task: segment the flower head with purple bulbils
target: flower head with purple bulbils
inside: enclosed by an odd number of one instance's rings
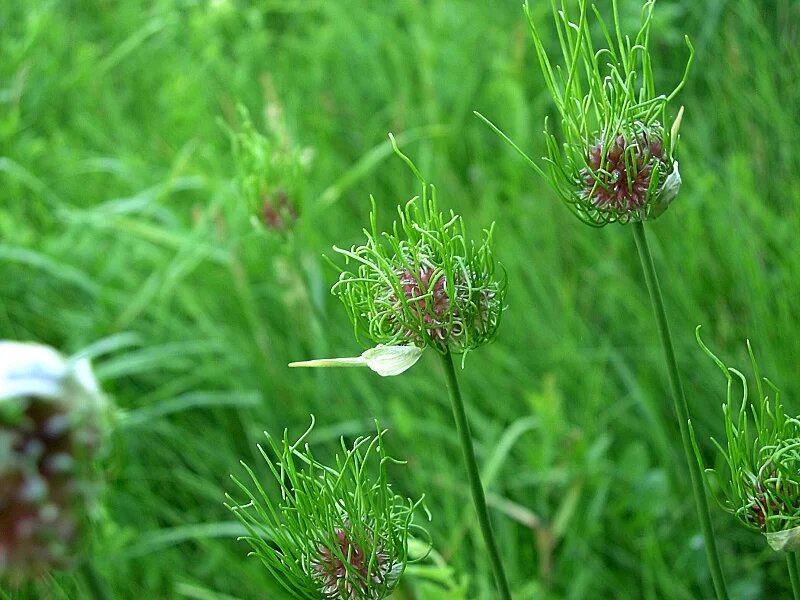
[[[427,184],[411,161],[395,147],[395,151],[411,168],[422,184],[422,194],[398,208],[398,219],[389,232],[378,233],[374,198],[370,230],[365,230],[366,242],[348,249],[334,248],[347,262],[332,290],[343,302],[354,325],[356,337],[365,337],[380,345],[412,345],[420,348],[431,347],[440,352],[466,353],[492,340],[497,330],[504,307],[505,282],[496,277],[496,266],[492,251],[492,227],[485,231],[485,237],[480,246],[468,241],[463,219],[452,212],[446,214],[439,211],[436,188]]]
[[[362,598],[380,598],[379,591],[397,579],[399,563],[394,564],[389,554],[370,538],[366,540],[366,544],[360,544],[354,537],[352,524],[346,518],[341,525],[333,529],[332,546],[320,542],[317,547],[317,553],[311,560],[311,574],[316,580],[325,598],[340,598],[344,600],[354,600]]]
[[[762,377],[749,340],[747,345],[755,378],[755,386],[748,385],[748,378],[739,370],[726,366],[700,339],[698,326],[697,339],[702,348],[723,372],[727,382],[727,392],[723,408],[726,438],[722,443],[714,441],[723,458],[719,463],[723,467],[705,470],[702,456],[697,451],[697,458],[707,477],[710,489],[717,490],[717,500],[722,508],[733,515],[747,528],[763,533],[770,547],[777,551],[795,552],[800,550],[800,418],[785,414],[779,389],[768,379]]]
[[[282,441],[268,436],[268,449],[259,449],[275,479],[279,492],[274,495],[268,494],[269,485],[262,483],[250,467],[244,466],[252,482],[251,487],[233,477],[245,499],[238,501],[229,495],[229,507],[240,519],[250,534],[244,538],[257,556],[293,598],[313,600],[380,600],[389,596],[395,588],[407,564],[425,556],[409,558],[409,543],[412,536],[424,542],[428,539],[427,531],[411,522],[422,500],[414,501],[395,494],[387,478],[387,465],[400,462],[386,455],[383,444],[384,431],[378,429],[375,436],[358,438],[349,448],[342,439],[341,450],[333,465],[318,463],[305,440],[314,427],[313,415],[311,426],[297,441],[290,442],[285,434]]]
[[[367,366],[382,375],[398,375],[418,361],[423,350],[429,347],[440,353],[466,354],[494,339],[503,312],[506,288],[505,279],[496,276],[497,267],[492,252],[493,225],[485,231],[481,244],[469,242],[461,215],[439,212],[436,188],[426,182],[409,158],[400,152],[390,134],[395,153],[407,163],[422,184],[422,193],[397,209],[398,217],[389,232],[379,233],[376,221],[376,205],[373,197],[369,229],[364,230],[366,242],[347,249],[333,247],[346,260],[332,291],[342,301],[352,322],[356,338],[378,344],[358,357],[313,360],[291,363],[290,366],[315,367],[342,366]]]
[[[563,0],[557,5],[553,3],[554,18],[562,45],[564,65],[553,64],[528,4],[526,10],[543,76],[560,116],[560,133],[553,133],[545,119],[547,154],[542,165],[530,158],[484,116],[478,115],[517,150],[539,174],[543,176],[571,211],[585,223],[599,227],[613,222],[628,223],[656,218],[666,210],[679,191],[681,180],[675,155],[683,109],[679,110],[670,127],[666,129],[668,105],[685,83],[694,53],[691,43],[685,38],[690,53],[684,76],[669,96],[656,94],[649,47],[654,0],[645,1],[639,30],[634,39],[622,35],[617,0],[612,1],[613,27],[606,24],[597,8],[590,8],[587,0],[579,0],[577,14],[573,15],[572,6]],[[606,47],[595,48],[594,27],[602,33]]]

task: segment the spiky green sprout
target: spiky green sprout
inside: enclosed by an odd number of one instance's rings
[[[436,187],[429,186],[411,160],[401,152],[390,133],[394,152],[406,162],[422,185],[422,196],[414,198],[398,209],[399,220],[394,223],[391,231],[378,234],[374,198],[370,217],[371,229],[365,231],[366,243],[347,250],[334,247],[345,259],[346,264],[332,290],[343,302],[353,325],[356,338],[378,344],[358,357],[314,360],[293,363],[289,366],[327,367],[332,366],[366,366],[384,376],[398,375],[415,364],[425,348],[433,348],[441,357],[474,504],[500,597],[504,600],[510,600],[510,591],[491,524],[475,455],[465,406],[459,388],[453,361],[453,354],[462,355],[462,366],[467,353],[494,339],[504,307],[506,279],[498,280],[492,249],[492,227],[484,231],[484,239],[480,246],[468,241],[462,218],[452,212],[446,215],[438,211]]]
[[[722,495],[718,500],[722,508],[731,513],[747,528],[765,534],[771,546],[778,550],[800,550],[800,419],[786,415],[779,390],[769,379],[762,377],[750,342],[747,346],[756,382],[754,402],[751,396],[753,391],[742,371],[725,365],[700,339],[698,327],[697,339],[703,350],[723,372],[727,381],[727,395],[722,407],[726,435],[725,446],[712,439],[723,458],[727,471],[720,473],[713,469],[705,469],[706,475],[714,479],[713,489],[719,489]],[[735,397],[739,384],[741,390],[738,402]]]
[[[675,156],[682,108],[669,128],[667,109],[686,81],[694,53],[690,40],[685,38],[690,52],[683,78],[669,95],[657,95],[649,46],[654,0],[645,1],[639,30],[633,40],[621,32],[617,1],[613,0],[613,29],[609,28],[596,6],[591,5],[595,25],[605,45],[596,49],[587,1],[580,0],[577,20],[572,20],[568,2],[551,0],[556,30],[563,57],[563,65],[552,63],[526,1],[525,9],[544,79],[561,117],[559,132],[554,134],[545,118],[546,155],[543,166],[530,158],[484,116],[477,114],[517,150],[539,174],[543,176],[565,204],[582,222],[599,227],[614,222],[624,223],[644,221],[661,215],[678,193],[681,181]]]
[[[109,408],[86,359],[68,359],[49,347],[38,344],[0,341],[0,580],[6,578],[15,584],[43,576],[55,569],[78,567],[84,572],[92,595],[97,598],[107,597],[86,556],[86,548],[101,483],[98,474],[97,461],[104,449]]]
[[[240,519],[250,534],[243,538],[250,544],[253,553],[294,599],[378,600],[389,596],[409,562],[408,545],[412,535],[428,539],[427,531],[412,522],[415,512],[421,505],[422,499],[414,501],[395,494],[388,480],[387,465],[402,463],[386,454],[383,442],[384,430],[378,429],[375,436],[357,438],[350,448],[341,440],[342,453],[337,455],[333,467],[318,462],[306,441],[314,426],[313,415],[311,425],[295,442],[290,442],[286,431],[281,441],[267,434],[267,448],[257,446],[280,490],[278,494],[272,495],[253,469],[242,463],[251,480],[249,485],[232,476],[246,500],[240,502],[228,495],[229,507]]]
[[[747,378],[741,371],[725,365],[701,340],[698,326],[696,334],[697,340],[703,350],[723,372],[727,382],[726,399],[722,406],[726,437],[724,445],[712,438],[723,459],[723,471],[706,467],[695,441],[695,449],[698,462],[704,470],[710,489],[716,490],[715,499],[724,510],[732,514],[748,529],[762,533],[772,550],[785,552],[795,598],[800,598],[800,576],[798,572],[797,553],[800,548],[800,419],[786,415],[779,390],[768,378],[762,377],[751,344],[747,340],[747,348],[755,378],[755,400]],[[740,394],[736,400],[737,389]]]
[[[244,200],[253,223],[264,230],[282,233],[290,229],[303,210],[307,173],[313,154],[309,148],[299,147],[290,134],[285,124],[280,104],[274,98],[267,104],[264,116],[265,126],[262,130],[255,125],[249,111],[243,106],[238,107],[240,122],[238,130],[228,128],[234,160],[236,165],[236,182],[239,195]]]

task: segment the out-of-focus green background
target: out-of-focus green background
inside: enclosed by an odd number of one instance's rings
[[[45,342],[71,353],[101,341],[95,370],[122,413],[110,455],[104,513],[93,546],[96,566],[117,598],[282,599],[280,589],[236,537],[240,529],[222,503],[242,459],[254,465],[261,431],[301,433],[313,412],[319,424],[312,441],[319,457],[332,454],[339,438],[373,432],[373,418],[389,429],[388,449],[409,464],[392,472],[398,493],[427,496],[437,560],[408,570],[396,599],[494,599],[489,569],[471,507],[439,363],[431,354],[402,377],[384,379],[362,370],[290,371],[289,360],[360,353],[343,309],[328,292],[336,273],[321,258],[332,246],[359,243],[373,193],[385,227],[396,206],[419,192],[410,170],[389,151],[389,131],[439,190],[441,206],[462,213],[475,234],[496,220],[496,254],[508,272],[508,308],[496,343],[469,356],[461,377],[502,553],[516,599],[709,598],[712,594],[654,324],[631,233],[624,225],[595,230],[577,222],[529,168],[471,113],[479,109],[533,156],[543,155],[542,120],[553,113],[519,2],[321,0],[242,2],[227,0],[82,1],[8,0],[0,3],[0,337]],[[745,339],[751,339],[764,373],[784,390],[789,412],[798,412],[800,281],[800,84],[800,4],[793,0],[660,0],[656,6],[652,44],[657,82],[667,92],[679,81],[687,55],[684,32],[697,48],[695,67],[675,106],[686,105],[679,156],[684,189],[669,211],[649,227],[696,431],[707,460],[714,459],[709,437],[720,433],[724,378],[694,341],[694,327],[702,323],[705,341],[730,364],[748,368]],[[234,182],[237,170],[226,129],[240,127],[239,103],[248,108],[258,128],[265,129],[265,109],[278,110],[292,144],[314,156],[302,181],[301,216],[289,234],[255,229]],[[714,509],[715,528],[734,599],[785,597],[789,588],[783,560],[765,549],[763,538],[740,529],[729,515]],[[81,598],[85,592],[76,576],[65,572],[36,587],[0,594],[12,598]],[[555,51],[549,3],[541,0],[530,9]],[[636,31],[641,3],[622,1],[623,28]]]

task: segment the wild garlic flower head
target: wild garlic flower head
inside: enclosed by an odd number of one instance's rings
[[[733,514],[745,527],[763,533],[773,549],[791,551],[800,549],[800,420],[785,414],[779,391],[768,379],[762,378],[752,349],[748,341],[748,348],[756,380],[755,391],[749,388],[746,376],[736,369],[727,367],[703,344],[698,335],[698,341],[705,352],[720,368],[727,378],[727,397],[723,407],[726,435],[726,446],[714,441],[723,456],[727,469],[722,473],[706,468],[707,477],[714,479],[709,487],[720,490],[719,503],[724,509]],[[734,398],[737,388],[742,388],[739,401]],[[749,397],[755,392],[755,402]]]
[[[305,440],[314,427],[313,416],[311,427],[294,443],[285,435],[281,442],[267,435],[268,449],[259,449],[276,481],[279,492],[273,496],[251,468],[244,466],[254,485],[249,486],[232,477],[246,498],[238,502],[229,495],[230,508],[240,519],[250,534],[242,538],[251,545],[253,552],[292,596],[299,599],[378,600],[390,596],[409,561],[408,546],[412,532],[427,536],[425,530],[411,522],[422,500],[412,501],[394,493],[387,477],[387,465],[399,462],[385,454],[383,442],[384,431],[379,430],[375,436],[358,438],[349,448],[342,439],[342,453],[336,457],[334,467],[317,462]]]
[[[240,125],[237,131],[229,130],[233,154],[237,169],[236,181],[239,195],[244,199],[253,223],[267,231],[282,233],[289,231],[303,212],[307,175],[313,156],[311,149],[299,147],[286,126],[282,108],[272,87],[268,86],[270,93],[264,113],[265,126],[262,130],[256,127],[250,114],[243,106],[239,107]]]
[[[548,180],[564,202],[582,220],[592,225],[601,226],[611,222],[642,221],[659,216],[674,198],[681,183],[675,153],[680,113],[671,130],[665,129],[668,105],[684,84],[694,53],[687,37],[690,56],[683,79],[668,97],[656,94],[649,49],[650,31],[655,0],[644,3],[640,28],[634,40],[622,35],[616,0],[612,2],[614,36],[596,8],[593,13],[605,40],[605,47],[594,49],[587,0],[580,0],[577,22],[571,20],[566,1],[562,0],[560,11],[554,6],[555,19],[566,65],[554,69],[527,5],[526,10],[545,80],[560,113],[563,147],[545,123],[548,149]]]
[[[649,43],[654,0],[644,3],[640,28],[634,39],[622,34],[616,0],[612,1],[613,27],[609,27],[595,6],[589,9],[588,0],[578,0],[578,14],[572,16],[572,2],[553,2],[553,14],[563,56],[563,65],[552,62],[528,4],[525,8],[543,76],[560,116],[560,132],[552,133],[549,122],[545,120],[547,155],[542,166],[528,157],[489,121],[481,117],[523,155],[534,169],[545,178],[567,207],[583,222],[598,227],[614,222],[625,223],[653,219],[663,213],[678,193],[681,182],[675,153],[682,114],[681,107],[671,126],[667,126],[667,107],[686,82],[694,51],[689,40],[685,37],[690,53],[683,78],[669,96],[656,94]],[[596,33],[605,42],[599,49],[595,47]]]
[[[342,301],[354,326],[356,338],[365,337],[377,344],[389,346],[413,345],[421,348],[431,347],[440,352],[466,353],[492,340],[496,333],[504,307],[505,281],[496,278],[496,266],[492,251],[492,227],[485,231],[484,239],[480,245],[468,241],[463,219],[452,212],[446,215],[438,211],[436,187],[428,185],[408,158],[401,154],[395,144],[395,150],[410,166],[422,184],[422,194],[398,208],[398,218],[390,232],[377,233],[375,202],[372,198],[371,229],[365,231],[366,243],[349,249],[333,248],[345,258],[346,264],[331,291]]]
[[[746,503],[749,509],[742,515],[749,520],[749,524],[758,527],[761,531],[772,533],[800,526],[800,438],[777,439],[774,445],[763,446],[758,449],[757,464],[758,470],[747,479],[746,485],[749,489]],[[800,430],[796,421],[791,428]]]
[[[35,344],[1,341],[0,346],[0,575],[17,581],[41,575],[52,569],[72,566],[80,555],[81,546],[98,490],[95,462],[102,448],[106,404],[87,360],[68,360],[49,347]]]

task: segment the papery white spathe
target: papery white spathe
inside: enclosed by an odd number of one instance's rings
[[[71,360],[64,357],[51,347],[39,344],[10,341],[0,341],[0,401],[17,397],[35,397],[83,403],[85,408],[99,408],[103,402],[103,398],[87,358]]]
[[[379,345],[374,348],[369,349],[357,357],[332,358],[295,362],[290,363],[289,367],[360,367],[365,366],[384,377],[398,375],[406,371],[418,361],[424,349],[413,345],[391,346]]]
[[[661,215],[668,208],[679,192],[682,182],[678,166],[678,161],[674,161],[672,172],[668,175],[661,188],[651,211],[651,216],[655,218]]]
[[[769,532],[764,534],[769,545],[774,551],[793,552],[800,550],[800,527],[795,527],[790,529],[776,532]]]

